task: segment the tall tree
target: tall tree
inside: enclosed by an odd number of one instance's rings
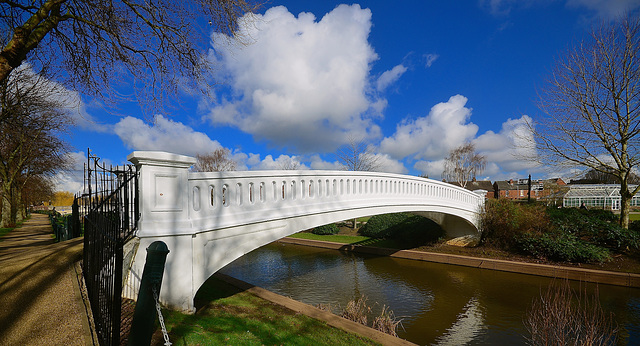
[[[564,166],[584,166],[600,172],[614,175],[620,184],[621,206],[620,226],[628,228],[630,203],[640,187],[631,188],[628,183],[633,171],[640,161],[640,23],[637,17],[625,17],[615,22],[602,24],[593,29],[590,36],[559,58],[540,95],[540,107],[545,115],[535,124],[529,124],[535,136],[539,157],[543,163]]]
[[[8,78],[0,82],[0,175],[2,199],[2,225],[5,227],[14,225],[18,219],[23,200],[22,193],[33,177],[45,177],[66,165],[62,155],[67,152],[67,147],[60,135],[71,122],[61,103],[63,90],[59,84],[52,83],[40,74],[36,74],[29,68],[22,67],[13,71]]]
[[[0,81],[6,79],[10,72],[28,60],[36,67],[41,59],[48,60],[52,57],[58,57],[57,67],[64,70],[74,88],[90,95],[114,96],[112,85],[117,76],[125,76],[150,100],[162,97],[168,91],[175,92],[180,84],[189,83],[191,87],[198,87],[207,65],[205,57],[208,50],[210,29],[230,35],[236,33],[239,17],[256,9],[251,0],[199,0],[183,1],[161,0],[154,1],[128,0],[0,0],[0,26],[7,37],[0,37],[3,44],[0,54]]]
[[[219,148],[207,154],[196,154],[196,163],[194,166],[194,171],[201,172],[233,171],[236,170],[237,164],[230,156],[230,150],[225,148]]]
[[[450,151],[448,156],[445,160],[444,165],[444,170],[442,176],[445,181],[454,182],[465,188],[467,183],[483,172],[486,165],[486,158],[483,156],[476,153],[474,144],[470,143],[466,143]]]

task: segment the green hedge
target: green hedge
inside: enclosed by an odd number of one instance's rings
[[[338,233],[339,229],[334,223],[317,227],[315,227],[311,232],[311,233],[319,235],[334,235]]]
[[[371,217],[363,227],[359,231],[360,235],[381,239],[395,239],[403,241],[411,242],[415,244],[422,244],[430,242],[434,242],[444,236],[444,230],[437,224],[431,220],[424,217],[407,213],[396,213],[392,214],[384,214]]]

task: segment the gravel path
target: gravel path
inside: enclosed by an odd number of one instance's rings
[[[82,238],[77,238],[66,242],[54,243],[48,217],[40,214],[33,214],[30,220],[0,239],[0,345],[80,345],[91,344],[91,337],[83,304],[80,296],[74,264],[81,260],[83,247]]]

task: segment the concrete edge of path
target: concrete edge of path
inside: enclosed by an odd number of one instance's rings
[[[95,329],[94,328],[92,310],[87,296],[86,295],[86,291],[82,269],[82,263],[80,261],[73,263],[70,271],[73,276],[73,282],[76,302],[80,311],[85,311],[86,317],[81,319],[82,321],[82,326],[84,333],[84,341],[85,345],[90,346],[97,345],[98,341]]]
[[[329,325],[351,333],[354,333],[385,345],[416,345],[408,341],[389,335],[355,322],[351,321],[329,312],[325,311],[304,303],[285,297],[262,288],[232,277],[216,272],[215,277],[236,287],[264,299],[315,319],[323,321]]]
[[[457,255],[409,250],[399,250],[324,241],[295,238],[283,238],[277,241],[283,243],[301,245],[345,251],[349,251],[407,259],[433,262],[509,272],[526,274],[604,284],[640,288],[640,274],[617,272],[552,265],[521,262]]]

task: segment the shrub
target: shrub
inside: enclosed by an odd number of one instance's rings
[[[339,232],[339,228],[334,224],[330,224],[321,226],[314,228],[311,233],[319,235],[334,235],[338,233]]]
[[[614,250],[637,249],[640,244],[640,239],[638,232],[620,227],[618,223],[618,216],[607,210],[587,210],[572,208],[565,208],[559,209],[549,208],[548,213],[557,232],[572,234],[579,238],[596,245],[603,246]]]
[[[548,233],[540,235],[529,233],[525,233],[516,237],[516,248],[522,252],[540,258],[545,258],[556,261],[583,262],[596,262],[601,263],[610,260],[610,255],[608,250],[581,240],[572,234],[561,233],[553,234]]]
[[[589,296],[586,292],[577,294],[569,287],[569,283],[566,279],[562,284],[552,283],[545,293],[541,293],[540,298],[534,301],[531,309],[525,315],[524,324],[531,335],[528,341],[532,345],[616,345],[619,331],[614,321],[612,314],[607,315],[603,310],[599,301],[597,287],[595,294]]]
[[[543,205],[535,203],[515,203],[507,199],[491,199],[486,201],[484,209],[481,214],[482,242],[509,249],[514,247],[517,236],[526,233],[533,233],[540,234],[545,233],[550,230],[546,209]]]
[[[436,241],[440,238],[444,236],[444,230],[437,224],[433,221],[424,217],[407,213],[396,213],[392,214],[377,215],[370,218],[368,222],[360,229],[359,234],[373,238],[388,239],[395,239],[414,244],[423,244]]]

